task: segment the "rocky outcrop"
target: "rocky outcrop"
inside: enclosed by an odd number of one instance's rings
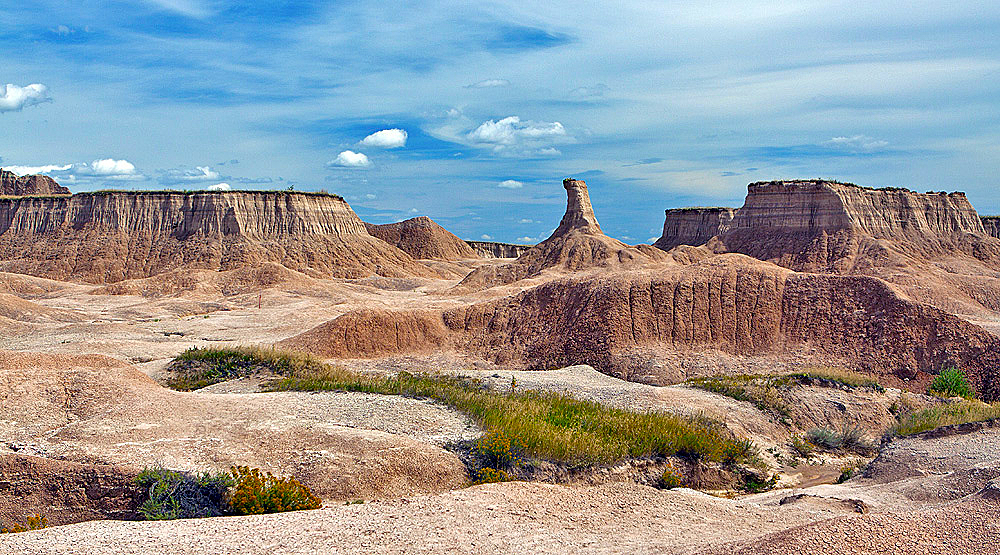
[[[550,268],[571,271],[577,271],[592,268],[620,268],[639,267],[647,264],[670,259],[665,253],[647,245],[632,247],[603,233],[598,223],[591,204],[585,181],[568,178],[562,182],[567,194],[567,209],[558,227],[548,239],[528,249],[513,263],[501,265],[485,265],[471,272],[459,285],[459,289],[480,289],[512,283],[536,275]]]
[[[395,223],[379,225],[364,223],[369,234],[397,247],[417,259],[459,260],[479,257],[476,251],[466,243],[426,216],[422,216]]]
[[[518,258],[532,247],[532,245],[527,245],[482,241],[465,241],[480,256],[486,258]]]
[[[996,238],[1000,238],[1000,216],[983,216],[981,219],[985,232],[989,235]]]
[[[69,189],[60,185],[48,176],[40,175],[19,176],[12,172],[0,169],[0,196],[50,195],[70,195]]]
[[[652,245],[666,251],[681,245],[700,246],[705,244],[712,238],[721,234],[729,229],[729,224],[733,220],[736,210],[732,208],[716,207],[669,208],[665,212],[665,220],[661,237]]]
[[[819,180],[795,180],[751,183],[745,203],[738,211],[721,239],[727,251],[743,253],[797,270],[856,273],[870,267],[887,265],[895,253],[926,258],[959,252],[979,259],[1000,261],[1000,243],[987,236],[981,220],[963,193],[919,193],[899,188],[871,189],[849,184]]]
[[[1000,339],[979,327],[937,309],[902,297],[886,282],[872,277],[801,274],[738,255],[723,255],[701,263],[549,281],[517,295],[434,313],[353,311],[285,342],[326,357],[369,357],[437,349],[456,349],[510,367],[540,369],[587,363],[606,373],[627,376],[641,374],[643,364],[666,354],[707,351],[743,356],[781,356],[785,353],[811,352],[815,360],[829,360],[885,378],[888,383],[925,391],[929,373],[954,364],[967,370],[981,393],[990,400],[1000,397]]]
[[[142,278],[183,267],[224,270],[265,262],[275,262],[315,277],[420,276],[436,275],[404,252],[369,235],[364,224],[342,198],[325,194],[281,192],[117,192],[82,193],[68,197],[29,197],[0,199],[0,270],[37,275],[57,279],[73,278],[94,283],[108,283],[127,279]]]

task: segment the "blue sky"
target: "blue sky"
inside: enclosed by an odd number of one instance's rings
[[[38,0],[0,5],[0,166],[44,170],[75,191],[103,188],[203,188],[227,182],[232,188],[326,190],[344,195],[364,220],[381,223],[427,214],[463,238],[529,242],[546,238],[564,210],[563,176],[587,179],[601,224],[609,234],[636,244],[659,235],[664,209],[689,205],[741,205],[747,182],[776,178],[827,177],[869,186],[901,186],[919,190],[964,190],[981,213],[1000,213],[1000,4],[984,1],[826,2],[805,0],[664,2],[349,2],[297,0],[252,3],[217,0],[76,1]]]

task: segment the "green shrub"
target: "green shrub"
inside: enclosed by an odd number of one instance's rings
[[[840,448],[842,443],[842,437],[834,431],[826,428],[812,428],[806,432],[806,440],[813,445],[819,448],[830,451]]]
[[[935,377],[932,382],[929,389],[930,394],[947,397],[962,397],[968,399],[974,398],[974,393],[963,371],[957,368],[952,367],[944,370]]]
[[[309,489],[293,478],[278,478],[269,473],[243,466],[232,467],[231,472],[235,485],[229,499],[230,510],[236,515],[262,514],[320,508],[321,500],[313,495]]]
[[[849,480],[858,474],[859,470],[859,466],[856,462],[851,462],[845,464],[841,466],[841,473],[837,479],[835,483],[841,484]]]
[[[840,367],[809,367],[802,371],[789,374],[789,376],[804,384],[828,385],[838,385],[850,388],[865,388],[884,393],[885,389],[872,377]]]
[[[501,430],[488,432],[478,440],[472,450],[482,466],[497,469],[508,469],[521,463],[519,454],[522,449],[517,440],[510,437]]]
[[[43,529],[48,526],[47,518],[43,515],[34,514],[27,517],[24,524],[19,524],[15,523],[12,527],[8,528],[0,526],[0,533],[17,533]]]
[[[142,471],[135,481],[146,490],[146,498],[139,508],[139,513],[147,520],[162,520],[219,516],[227,514],[226,492],[234,483],[229,473],[212,474],[208,473],[195,474],[158,468],[150,468]]]
[[[183,391],[191,391],[224,381],[262,374],[275,374],[289,377],[307,374],[312,375],[323,370],[325,364],[311,355],[273,348],[240,346],[223,348],[190,348],[177,357],[166,368],[173,376],[167,383],[168,387]]]
[[[777,483],[778,479],[777,475],[771,475],[767,477],[762,477],[752,472],[744,472],[742,476],[743,483],[740,489],[748,493],[761,493],[773,489]]]
[[[683,478],[681,474],[677,472],[675,468],[669,466],[662,474],[656,486],[662,489],[674,489],[683,485]]]
[[[1000,419],[1000,403],[992,405],[975,400],[965,400],[913,412],[903,415],[887,434],[891,436],[906,436],[915,434],[945,426]]]
[[[815,445],[805,438],[801,436],[795,436],[792,438],[791,445],[792,449],[800,456],[807,459],[813,454],[816,449]]]
[[[806,432],[806,441],[817,448],[827,451],[851,451],[863,455],[868,455],[875,451],[875,446],[865,438],[864,431],[858,427],[846,426],[839,432],[824,428],[812,428]]]

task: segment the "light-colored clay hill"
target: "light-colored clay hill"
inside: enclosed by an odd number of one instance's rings
[[[480,266],[466,277],[458,288],[466,290],[479,290],[512,283],[533,276],[550,269],[570,272],[597,268],[606,269],[632,268],[671,260],[664,252],[646,245],[630,246],[603,233],[594,213],[585,181],[569,178],[562,181],[567,193],[567,209],[557,229],[544,241],[528,249],[513,263]]]
[[[69,189],[60,185],[51,178],[43,175],[33,175],[19,176],[12,172],[0,169],[0,196],[12,196],[35,195],[43,196],[58,195],[70,195]]]
[[[692,207],[684,208],[666,209],[662,235],[652,246],[668,251],[680,245],[700,246],[706,243],[711,239],[727,231],[736,211],[732,208],[716,207]]]
[[[143,278],[179,268],[228,269],[265,262],[277,262],[289,268],[317,277],[416,276],[437,276],[402,251],[369,235],[364,225],[343,198],[326,194],[283,192],[133,192],[115,191],[79,194],[60,198],[34,197],[0,199],[0,269],[58,279],[75,279],[93,283],[109,283],[126,279]]]
[[[378,225],[365,223],[366,229],[371,235],[399,248],[414,258],[421,259],[458,260],[480,257],[476,251],[465,242],[436,223],[425,215],[395,223]]]

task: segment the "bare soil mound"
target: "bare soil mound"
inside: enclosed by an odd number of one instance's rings
[[[63,280],[72,278],[99,284],[148,277],[179,268],[224,270],[271,261],[315,277],[416,276],[436,277],[436,273],[416,261],[406,253],[369,235],[361,221],[342,198],[331,195],[282,192],[120,192],[81,193],[70,197],[29,197],[0,199],[0,269]]]
[[[147,297],[173,296],[182,293],[200,293],[204,295],[220,295],[226,297],[251,293],[279,285],[290,288],[311,288],[317,286],[317,280],[273,262],[265,262],[224,271],[192,270],[174,270],[161,273],[154,277],[122,281],[105,285],[94,290],[92,294],[115,295],[137,295]]]
[[[0,435],[5,441],[0,452],[60,459],[83,464],[111,464],[134,470],[156,465],[179,470],[226,470],[232,465],[251,465],[281,475],[294,475],[321,496],[331,500],[369,499],[442,491],[463,486],[467,480],[465,465],[439,445],[478,433],[465,418],[439,406],[403,398],[372,398],[363,394],[330,394],[282,393],[248,395],[236,394],[180,393],[162,388],[136,368],[107,357],[28,354],[0,351]]]
[[[426,216],[423,216],[395,223],[378,225],[365,223],[366,228],[371,235],[397,247],[416,259],[430,259],[457,260],[473,258],[479,258],[478,253],[470,247],[467,243],[445,229]]]

